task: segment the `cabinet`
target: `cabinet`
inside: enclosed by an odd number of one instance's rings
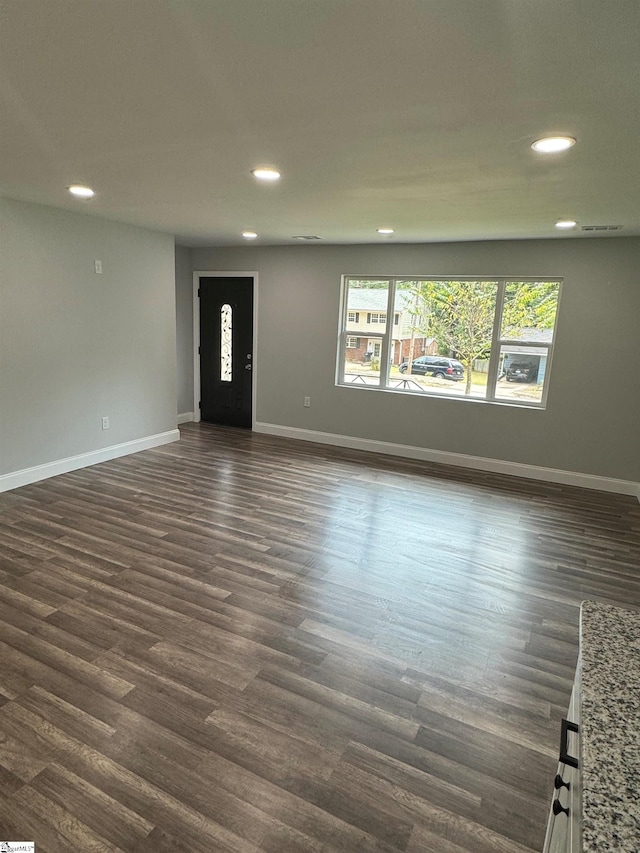
[[[544,848],[544,853],[582,853],[581,826],[581,783],[580,760],[580,667],[578,665],[567,716],[562,725],[560,758],[554,783],[554,792],[551,805]]]

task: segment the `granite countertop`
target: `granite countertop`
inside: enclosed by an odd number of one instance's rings
[[[582,800],[582,840],[584,853],[604,853],[610,851],[640,853],[640,613],[585,600],[581,608],[580,633],[580,658],[581,670],[580,705],[581,723],[580,727]]]

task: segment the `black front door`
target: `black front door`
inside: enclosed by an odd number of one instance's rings
[[[199,286],[200,308],[200,336],[201,420],[220,424],[250,428],[252,424],[253,323],[253,277],[201,277]]]

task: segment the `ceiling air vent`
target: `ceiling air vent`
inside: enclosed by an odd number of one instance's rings
[[[320,236],[314,235],[297,235],[292,237],[292,239],[300,240],[305,241],[316,241],[324,239]]]
[[[594,232],[598,232],[617,231],[622,229],[622,226],[618,225],[586,225],[581,228],[582,231]]]

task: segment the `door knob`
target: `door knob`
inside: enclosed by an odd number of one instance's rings
[[[559,799],[553,800],[552,809],[555,816],[557,816],[562,813],[563,813],[569,816],[570,812],[569,808],[564,808],[560,803]]]

